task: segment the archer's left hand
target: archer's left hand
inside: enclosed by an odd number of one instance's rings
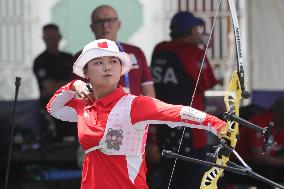
[[[226,127],[223,127],[219,132],[217,135],[218,138],[221,139],[225,137],[226,135]]]

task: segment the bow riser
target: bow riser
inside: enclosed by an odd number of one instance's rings
[[[239,134],[239,126],[237,122],[233,121],[227,121],[225,133],[227,134],[223,137],[224,144],[217,151],[216,164],[222,165],[226,166],[228,161],[229,161],[229,157],[232,151],[235,147],[237,143],[237,139]],[[241,93],[240,82],[236,70],[233,74],[232,78],[227,91],[226,92],[224,99],[226,106],[227,111],[232,113],[237,116],[239,116],[239,106],[241,98]],[[202,179],[200,189],[216,189],[217,187],[217,183],[218,179],[222,176],[224,170],[219,168],[213,167],[205,173]]]

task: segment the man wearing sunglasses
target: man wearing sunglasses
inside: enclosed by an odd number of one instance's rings
[[[112,7],[108,5],[101,5],[94,9],[91,15],[91,22],[90,27],[96,39],[106,39],[111,40],[116,42],[120,50],[125,52],[129,54],[131,58],[132,62],[132,68],[129,73],[121,78],[120,82],[126,91],[132,94],[137,95],[144,95],[148,96],[155,97],[155,93],[151,73],[148,67],[146,59],[144,54],[142,50],[135,46],[129,44],[123,43],[117,41],[117,36],[119,31],[121,27],[121,22],[119,19],[117,11]],[[75,61],[81,53],[81,51],[74,56]]]

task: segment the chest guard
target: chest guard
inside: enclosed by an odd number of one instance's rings
[[[141,156],[145,151],[145,147],[148,128],[146,124],[142,129],[141,127],[137,128],[134,127],[131,122],[131,115],[130,117],[131,107],[132,103],[135,97],[134,95],[128,94],[120,99],[111,111],[108,117],[105,130],[104,135],[100,141],[98,146],[93,147],[85,151],[86,154],[94,150],[101,150],[104,154],[111,155]]]

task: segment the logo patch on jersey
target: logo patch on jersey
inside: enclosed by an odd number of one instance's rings
[[[109,128],[107,134],[106,133],[106,138],[105,142],[107,145],[107,149],[113,149],[117,151],[119,151],[120,147],[122,144],[123,135],[121,134],[123,134],[123,130],[122,129],[116,130],[115,130],[111,128]]]

